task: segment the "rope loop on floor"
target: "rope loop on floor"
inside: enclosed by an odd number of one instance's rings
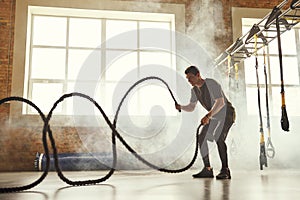
[[[49,170],[50,161],[48,143],[47,145],[46,133],[50,127],[46,127],[47,130],[42,136],[43,145],[45,153],[46,159],[46,167],[44,171],[40,177],[38,179],[31,183],[30,184],[18,187],[12,187],[0,188],[0,193],[5,193],[18,192],[30,189],[42,182],[47,175]],[[11,97],[4,98],[0,100],[0,105],[4,104],[4,103],[13,101],[22,102],[27,104],[34,108],[38,113],[43,121],[44,122],[46,121],[46,117],[45,116],[37,105],[36,105],[31,101],[27,99],[20,97],[13,96]]]

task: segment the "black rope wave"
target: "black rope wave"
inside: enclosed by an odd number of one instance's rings
[[[49,170],[50,161],[49,150],[46,137],[46,132],[44,133],[43,131],[42,140],[46,158],[46,167],[43,173],[38,179],[31,183],[30,184],[18,187],[0,188],[0,193],[18,192],[30,189],[42,182],[47,175]],[[0,100],[0,105],[7,102],[13,101],[17,101],[26,103],[32,107],[37,111],[44,122],[46,122],[46,118],[44,114],[42,112],[39,107],[37,107],[34,103],[29,100],[25,99],[21,97],[8,97]],[[50,127],[47,128],[50,130]]]
[[[146,77],[141,79],[132,85],[127,91],[121,100],[117,109],[113,124],[109,119],[99,104],[92,98],[87,95],[77,92],[70,93],[62,95],[53,105],[50,111],[46,117],[39,108],[31,101],[21,97],[8,97],[0,100],[0,105],[6,102],[13,101],[18,101],[26,103],[35,109],[39,114],[44,123],[42,134],[42,140],[45,153],[46,161],[46,166],[44,171],[40,178],[30,184],[18,187],[14,187],[0,188],[0,193],[18,192],[30,189],[36,186],[44,180],[48,173],[50,164],[50,160],[49,149],[47,143],[47,132],[52,147],[53,153],[54,163],[56,171],[61,180],[70,185],[75,186],[79,186],[97,184],[105,181],[110,178],[113,174],[115,170],[117,157],[116,148],[116,136],[126,148],[130,152],[139,160],[148,166],[152,168],[162,172],[173,173],[180,173],[190,168],[194,163],[197,157],[198,151],[198,138],[199,130],[202,125],[201,123],[197,128],[196,135],[196,143],[195,152],[193,157],[189,164],[182,168],[178,169],[168,169],[159,167],[151,163],[138,154],[124,139],[119,133],[116,129],[117,120],[121,108],[124,101],[131,91],[138,85],[145,81],[150,80],[158,80],[162,82],[167,88],[175,104],[178,104],[168,84],[162,79],[154,76]],[[58,154],[51,128],[49,124],[53,113],[57,106],[66,99],[75,96],[83,98],[93,103],[95,107],[99,110],[106,122],[112,131],[112,140],[113,162],[112,166],[109,172],[103,177],[98,179],[78,181],[73,181],[64,176],[59,164]]]

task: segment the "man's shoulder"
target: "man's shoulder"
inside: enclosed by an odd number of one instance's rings
[[[206,78],[205,81],[207,85],[212,85],[216,84],[219,85],[219,84],[215,79],[211,78]]]
[[[205,81],[208,82],[217,82],[215,79],[211,78],[205,78]]]

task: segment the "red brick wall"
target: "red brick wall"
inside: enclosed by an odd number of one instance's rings
[[[42,138],[42,127],[18,127],[8,126],[9,104],[0,105],[0,171],[20,171],[33,170],[33,163],[36,151],[43,152]],[[13,48],[14,21],[15,5],[15,0],[0,0],[0,97],[1,99],[10,95],[11,85],[12,60]],[[215,34],[215,40],[219,47],[219,49],[226,49],[232,42],[231,11],[231,7],[272,8],[282,1],[258,0],[221,0],[221,5],[223,5],[223,21],[215,23],[224,23],[224,31]],[[78,129],[70,127],[62,128],[57,127],[53,128],[59,152],[73,152],[79,149],[83,150],[82,144],[78,135]],[[196,13],[192,13],[192,5],[201,4],[202,0],[189,1],[191,0],[164,0],[164,2],[173,3],[182,3],[186,5],[186,27],[188,28],[191,21]],[[98,130],[85,129],[83,128],[79,130],[86,134],[90,134]],[[110,146],[108,142],[103,141],[103,148],[110,150]],[[159,0],[155,0],[155,2],[162,2]],[[216,52],[218,55],[220,52]]]
[[[0,1],[0,35],[0,98],[6,97],[9,93],[10,91],[11,81],[12,57],[13,49],[14,19],[15,5],[15,1],[13,0],[4,0]]]

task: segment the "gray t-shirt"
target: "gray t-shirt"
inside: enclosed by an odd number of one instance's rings
[[[190,102],[194,103],[198,101],[199,101],[204,108],[208,111],[210,111],[216,99],[221,98],[223,97],[225,101],[225,106],[213,117],[218,118],[218,115],[225,112],[228,113],[226,110],[234,110],[233,106],[232,105],[228,100],[223,91],[220,84],[215,81],[215,80],[208,78],[206,78],[204,83],[201,87],[195,86],[191,89],[191,95]]]

